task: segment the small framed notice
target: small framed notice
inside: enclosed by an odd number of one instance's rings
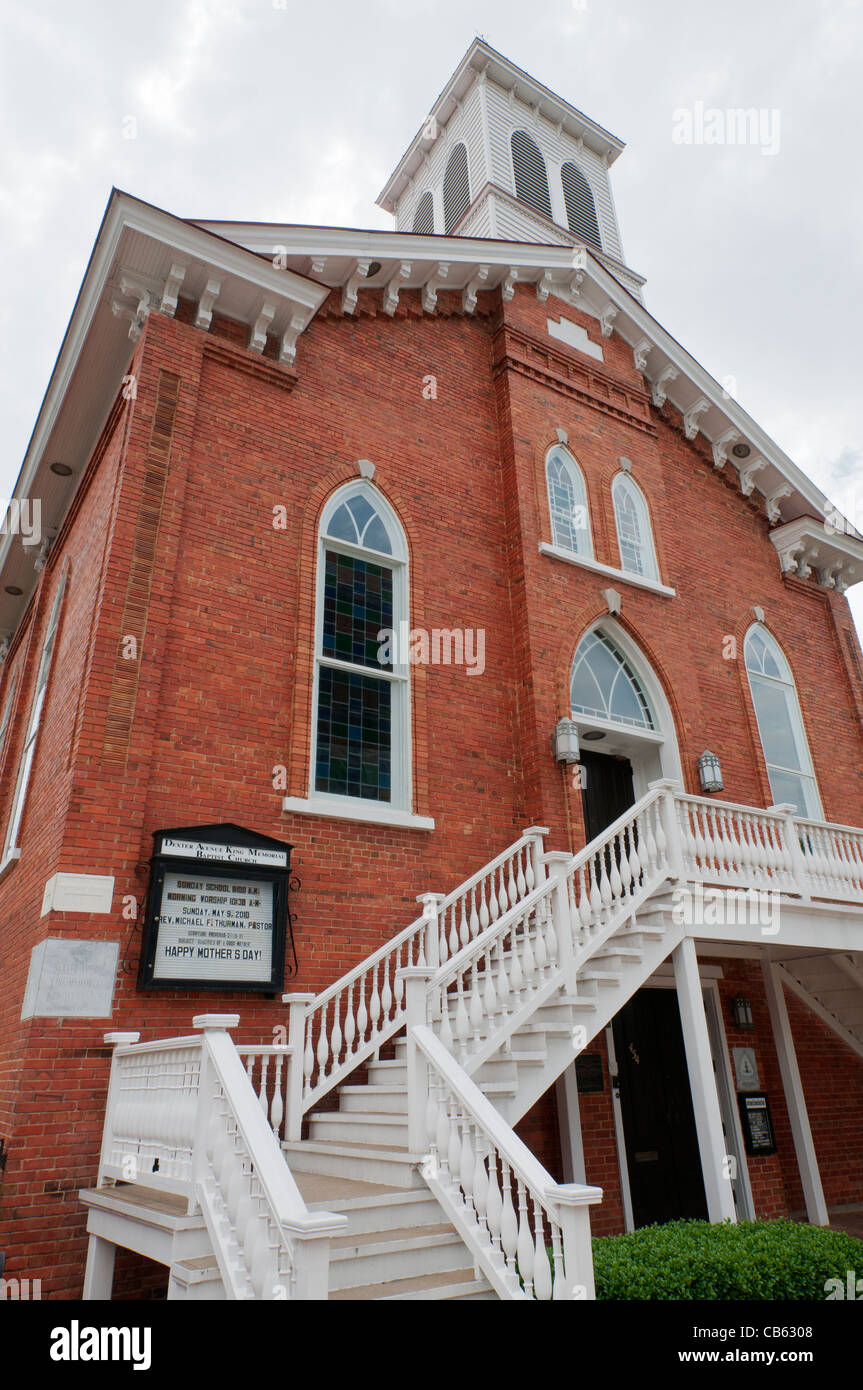
[[[291,852],[292,846],[230,823],[160,831],[155,834],[149,896],[138,988],[208,989],[277,992],[283,985]]]
[[[767,1094],[761,1092],[738,1094],[738,1101],[746,1150],[748,1155],[763,1155],[775,1153],[776,1147]]]

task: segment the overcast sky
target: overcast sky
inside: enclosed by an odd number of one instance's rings
[[[388,228],[392,221],[373,201],[475,33],[627,143],[612,173],[626,260],[647,277],[646,306],[716,378],[733,377],[732,394],[859,527],[863,527],[863,395],[860,384],[860,333],[853,320],[863,297],[863,187],[859,149],[863,124],[863,0],[532,0],[318,0],[148,0],[134,6],[107,0],[2,0],[4,40],[0,52],[0,226],[6,271],[2,282],[0,496],[11,494],[112,184],[183,216]],[[698,109],[752,107],[765,111],[765,146],[674,142],[675,111]],[[848,595],[863,628],[863,583]]]

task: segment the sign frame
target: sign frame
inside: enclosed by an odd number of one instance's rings
[[[150,879],[138,978],[138,990],[183,990],[189,992],[207,991],[276,994],[283,988],[287,934],[290,921],[289,899],[292,845],[230,823],[221,823],[154,831],[154,852],[150,862]],[[226,873],[272,885],[271,941],[272,945],[270,976],[264,981],[219,976],[159,976],[154,975],[159,939],[159,930],[165,879],[168,873],[193,873],[195,877],[223,881]],[[270,862],[281,858],[285,864]]]
[[[738,1092],[738,1102],[746,1152],[748,1156],[756,1157],[776,1154],[775,1130],[773,1126],[768,1095],[763,1091]],[[760,1142],[753,1137],[750,1115],[756,1110],[763,1115],[768,1133],[768,1142]]]

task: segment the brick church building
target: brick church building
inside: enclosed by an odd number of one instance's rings
[[[863,743],[863,663],[844,591],[863,578],[863,541],[796,466],[645,308],[642,276],[625,261],[611,186],[619,140],[478,39],[474,40],[377,200],[395,219],[394,231],[186,220],[114,190],[41,408],[0,543],[0,1042],[0,1243],[7,1279],[41,1280],[42,1297],[522,1299],[592,1296],[589,1238],[685,1215],[720,1220],[786,1216],[847,1225],[863,1207]]]

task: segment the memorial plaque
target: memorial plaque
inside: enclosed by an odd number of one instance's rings
[[[111,1017],[120,943],[107,941],[60,938],[47,938],[33,948],[21,1016],[22,1020],[35,1017],[76,1018],[104,1018]]]
[[[764,1092],[741,1094],[738,1098],[746,1150],[749,1155],[771,1154],[776,1152],[775,1139],[767,1096]]]
[[[283,982],[291,846],[226,823],[156,833],[139,987],[277,991]]]

